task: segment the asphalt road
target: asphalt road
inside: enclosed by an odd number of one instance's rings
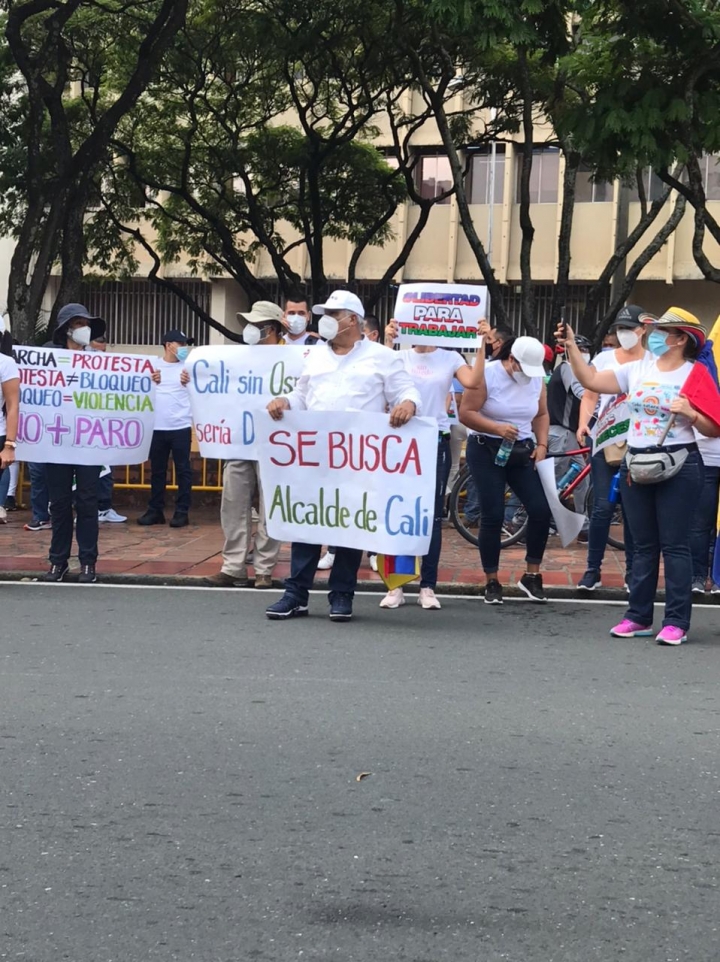
[[[16,585],[0,585],[3,632],[0,641],[0,959],[73,962],[341,960],[345,962],[469,962],[714,961],[720,956],[718,875],[720,860],[720,632],[717,610],[698,610],[689,646],[668,650],[643,641],[613,641],[606,632],[622,611],[611,606],[513,603],[492,610],[475,599],[448,599],[442,612],[378,610],[377,596],[356,600],[356,622],[330,625],[322,597],[313,598],[313,617],[280,625],[263,619],[269,593]]]

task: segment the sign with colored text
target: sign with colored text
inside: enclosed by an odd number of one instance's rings
[[[20,412],[16,455],[20,461],[82,465],[124,465],[142,463],[148,459],[155,417],[155,385],[151,379],[154,369],[153,358],[146,356],[19,346],[13,350],[20,370]]]
[[[225,346],[205,347],[194,349],[184,365],[190,376],[189,388],[195,429],[201,455],[206,458],[258,460],[255,431],[255,414],[264,410],[272,399],[291,392],[301,372],[308,353],[315,348],[304,346]]]
[[[429,548],[434,516],[438,443],[437,422],[433,419],[414,418],[401,428],[391,428],[387,414],[363,412],[288,411],[280,421],[273,421],[268,414],[255,420],[268,533],[278,540],[358,548],[389,555],[425,555]]]
[[[487,288],[481,285],[424,283],[404,284],[399,287],[393,318],[398,322],[399,334],[396,342],[401,345],[416,345],[450,347],[465,350],[477,349],[482,345],[478,342],[477,329],[479,321],[485,318],[487,294]]]
[[[621,394],[608,403],[598,418],[594,434],[594,442],[593,451],[597,453],[613,443],[622,443],[627,441],[630,425],[630,416],[626,394]]]

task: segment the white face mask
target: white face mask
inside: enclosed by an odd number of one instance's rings
[[[82,326],[69,332],[70,339],[79,345],[86,347],[90,344],[91,338],[91,330],[90,326]]]
[[[258,344],[261,339],[261,332],[259,328],[253,324],[247,324],[242,333],[243,340],[245,344],[253,346]]]
[[[532,378],[521,371],[513,371],[512,374],[513,379],[520,385],[525,385],[529,384]]]
[[[629,351],[636,347],[640,339],[640,334],[632,330],[626,329],[620,329],[616,331],[617,335],[618,341],[622,348]]]
[[[584,363],[589,363],[590,361],[590,355],[589,353],[581,352],[581,358],[586,362]]]
[[[303,314],[292,313],[286,316],[289,333],[293,335],[300,335],[307,329],[307,317]]]
[[[328,315],[323,315],[320,319],[318,325],[318,331],[321,337],[328,341],[332,341],[337,335],[339,331],[339,323],[337,319]]]

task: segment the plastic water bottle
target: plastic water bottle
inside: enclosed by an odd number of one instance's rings
[[[614,476],[612,480],[608,496],[608,503],[617,504],[620,500],[620,472],[618,471]]]
[[[570,466],[563,476],[561,478],[557,484],[557,488],[561,491],[568,487],[572,482],[580,473],[582,469],[582,466],[576,462],[571,462]]]
[[[503,468],[507,463],[514,446],[514,441],[506,439],[504,439],[497,452],[494,464]]]

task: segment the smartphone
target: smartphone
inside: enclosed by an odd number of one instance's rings
[[[559,333],[561,338],[564,339],[567,337],[567,325],[565,321],[565,307],[561,307],[560,310]]]

